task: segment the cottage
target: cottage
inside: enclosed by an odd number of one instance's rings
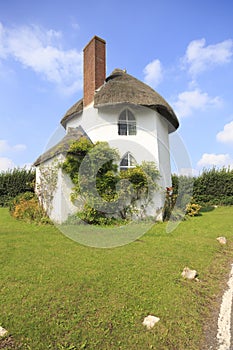
[[[70,200],[72,184],[67,175],[59,168],[53,176],[57,178],[53,188],[53,178],[50,170],[56,168],[55,163],[63,161],[71,142],[83,137],[88,138],[93,142],[100,141],[107,141],[110,146],[118,149],[121,157],[119,164],[120,170],[128,169],[145,160],[155,162],[159,170],[161,176],[159,185],[161,189],[156,195],[152,204],[148,210],[149,215],[158,216],[164,203],[164,188],[171,186],[171,176],[169,142],[169,134],[175,131],[179,125],[178,119],[169,104],[155,91],[149,86],[130,75],[125,70],[115,69],[106,79],[105,41],[95,35],[84,49],[84,59],[83,98],[74,104],[65,114],[60,122],[66,131],[66,136],[56,145],[40,156],[35,162],[37,177],[37,191],[40,197],[44,198],[50,217],[55,221],[60,223],[66,220],[69,215],[78,210]],[[51,181],[46,186],[41,184],[43,178]]]

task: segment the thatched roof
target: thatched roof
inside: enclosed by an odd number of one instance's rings
[[[169,133],[177,129],[179,125],[178,120],[172,108],[165,100],[165,99],[149,86],[123,71],[119,69],[115,69],[109,77],[107,77],[105,84],[100,87],[96,92],[94,98],[94,107],[98,108],[103,106],[127,103],[144,106],[157,111],[168,121],[169,127]],[[83,107],[82,99],[70,108],[62,119],[61,124],[65,127],[67,121],[73,116],[82,111]]]
[[[66,124],[70,118],[72,118],[73,115],[79,113],[83,111],[83,99],[81,99],[75,103],[66,113],[62,119],[61,122],[62,125],[65,129]]]
[[[78,140],[82,137],[88,138],[90,141],[90,139],[84,130],[80,125],[79,127],[75,128],[68,128],[68,132],[67,133],[63,138],[63,139],[59,141],[56,145],[52,147],[44,153],[34,162],[34,166],[37,166],[46,161],[60,154],[66,154],[68,151],[70,147],[73,142]]]

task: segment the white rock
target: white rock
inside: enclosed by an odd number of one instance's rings
[[[217,240],[218,240],[220,244],[226,244],[227,242],[226,238],[224,237],[218,237]]]
[[[152,315],[148,315],[148,316],[144,318],[144,320],[142,324],[148,328],[146,329],[152,329],[154,327],[155,323],[159,322],[160,318],[156,317]]]
[[[0,326],[0,337],[6,336],[5,335],[9,332],[7,330]]]
[[[195,279],[197,275],[197,271],[196,270],[192,270],[187,267],[185,267],[181,275],[182,275],[183,278],[190,279],[190,280]]]

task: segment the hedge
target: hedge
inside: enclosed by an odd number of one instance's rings
[[[185,196],[192,196],[194,202],[199,204],[203,206],[208,205],[233,205],[233,169],[224,167],[220,169],[216,168],[205,170],[197,177],[193,177],[173,175],[172,180],[175,194],[178,194],[178,205],[184,201]]]
[[[22,193],[29,192],[34,192],[35,182],[35,169],[15,168],[14,169],[3,172],[0,173],[0,207],[4,207],[8,206],[11,201],[18,195]]]

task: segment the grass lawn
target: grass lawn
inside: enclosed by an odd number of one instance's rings
[[[62,235],[55,226],[38,226],[18,221],[10,217],[7,209],[0,209],[0,306],[0,325],[10,331],[9,346],[4,348],[40,350],[55,349],[144,350],[148,349],[201,350],[201,342],[203,335],[203,326],[216,297],[223,287],[224,278],[229,272],[233,256],[232,248],[233,216],[233,207],[221,207],[200,216],[183,222],[171,233],[166,233],[166,223],[155,224],[144,236],[132,243],[116,248],[103,249],[83,246]],[[199,272],[200,282],[182,280],[181,272],[185,266],[195,269]],[[152,330],[147,330],[141,323],[149,313],[161,318]],[[229,243],[221,247],[215,238],[219,236],[226,236]],[[3,348],[3,340],[0,340],[0,348]]]

